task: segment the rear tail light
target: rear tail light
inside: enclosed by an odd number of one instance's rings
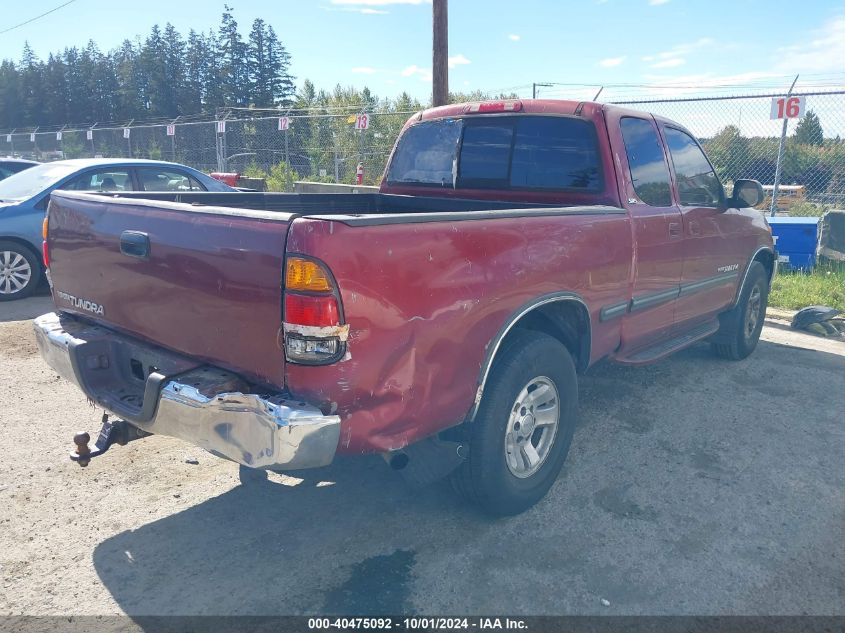
[[[46,215],[42,223],[42,236],[43,240],[42,245],[42,251],[43,261],[45,268],[49,268],[49,251],[47,242],[48,228],[48,218]]]
[[[292,293],[285,293],[285,322],[304,326],[323,327],[340,325],[337,299],[332,295],[318,296],[311,296]]]
[[[339,295],[332,276],[325,265],[315,260],[298,256],[289,256],[285,262],[284,325],[285,358],[290,362],[304,364],[328,364],[339,360],[345,350],[345,343],[348,327],[342,323],[342,312]]]
[[[285,282],[285,289],[295,291],[330,292],[334,289],[329,274],[322,265],[312,260],[298,257],[291,257],[287,259]]]

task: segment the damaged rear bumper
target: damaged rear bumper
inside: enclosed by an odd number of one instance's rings
[[[34,320],[37,343],[43,358],[60,375],[78,386],[92,401],[144,431],[182,439],[220,456],[250,467],[283,470],[325,466],[333,461],[340,434],[340,418],[336,415],[324,415],[317,407],[290,399],[286,394],[250,393],[248,384],[236,375],[215,367],[200,364],[98,326],[54,313],[48,313]]]

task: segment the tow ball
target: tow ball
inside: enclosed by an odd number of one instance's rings
[[[123,446],[132,441],[146,437],[152,434],[135,427],[124,420],[109,421],[109,414],[103,414],[102,421],[102,427],[93,449],[89,446],[90,436],[87,432],[80,432],[74,435],[73,439],[77,451],[70,453],[70,459],[76,462],[82,467],[87,467],[93,457],[97,457],[105,453],[112,445],[117,444]]]

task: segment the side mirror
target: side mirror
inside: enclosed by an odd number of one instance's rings
[[[738,207],[754,207],[761,203],[764,199],[764,192],[762,186],[758,181],[749,179],[740,179],[735,181],[732,196],[729,202]]]

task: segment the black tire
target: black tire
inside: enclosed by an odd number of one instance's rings
[[[0,302],[22,299],[31,295],[39,285],[42,275],[42,267],[38,256],[27,247],[18,242],[10,240],[0,240]]]
[[[239,480],[242,485],[246,486],[259,485],[268,483],[268,475],[266,470],[251,468],[243,465],[239,465]]]
[[[717,356],[732,360],[741,360],[749,356],[757,346],[764,322],[769,290],[769,278],[766,270],[760,262],[754,261],[750,266],[738,304],[734,309],[720,315],[720,328],[711,343],[711,348]]]
[[[514,515],[525,511],[544,497],[555,481],[567,456],[576,424],[578,404],[577,379],[574,363],[566,347],[549,335],[525,330],[512,333],[501,350],[485,387],[485,392],[475,419],[470,425],[468,457],[451,476],[453,487],[468,500],[476,504],[486,513],[498,516]],[[534,467],[520,454],[520,464],[528,470],[538,468],[533,474],[515,475],[506,450],[506,432],[512,427],[511,415],[519,416],[518,411],[526,412],[525,407],[519,407],[521,394],[537,380],[544,380],[544,391],[549,394],[548,381],[555,386],[557,397],[558,424],[544,458]],[[532,407],[530,421],[532,435],[522,440],[534,443],[534,432],[544,428],[536,425]],[[513,448],[527,445],[510,443]]]

